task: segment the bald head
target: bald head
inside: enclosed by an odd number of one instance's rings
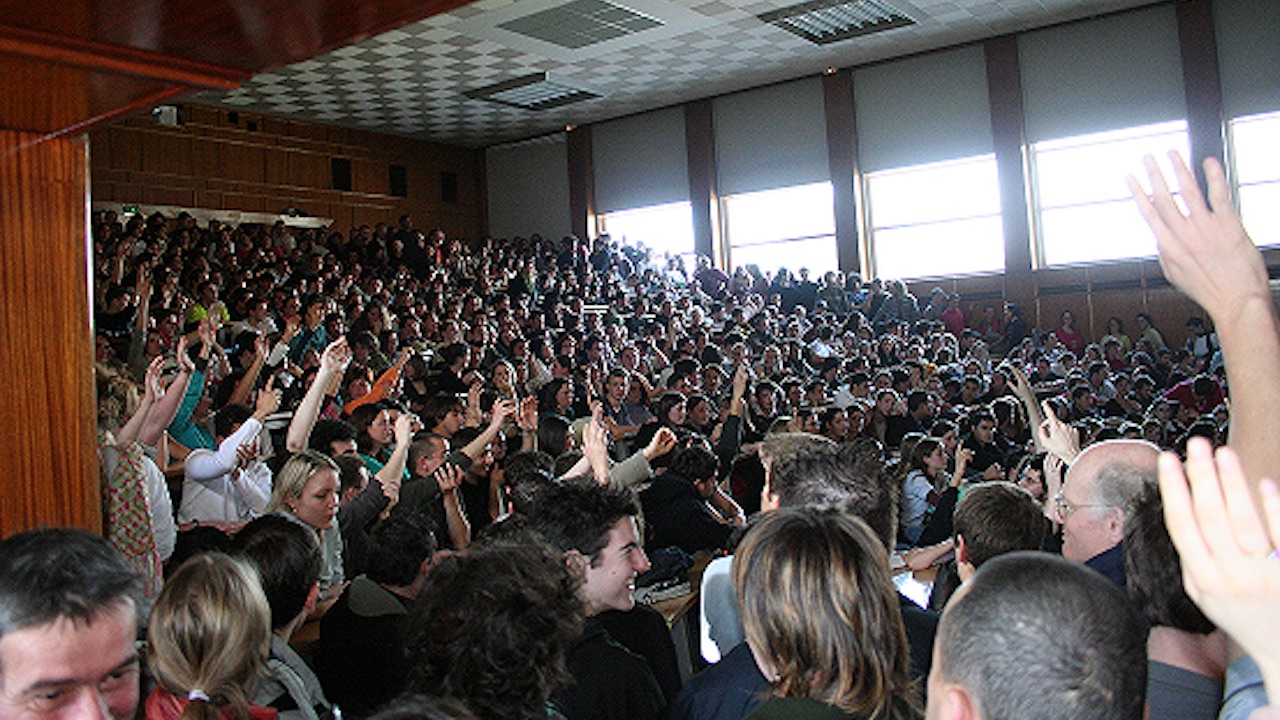
[[[1060,517],[1063,527],[1063,556],[1068,559],[1083,562],[1117,545],[1123,537],[1124,523],[1134,499],[1148,486],[1156,483],[1159,448],[1149,442],[1125,439],[1100,442],[1086,449],[1067,472],[1061,494],[1067,505]]]

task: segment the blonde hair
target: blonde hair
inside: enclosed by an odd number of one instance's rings
[[[908,647],[897,596],[889,574],[886,549],[863,521],[837,509],[806,506],[781,509],[763,516],[745,536],[735,555],[733,573],[746,635],[753,652],[773,666],[777,677],[770,678],[776,695],[812,699],[875,719],[902,717],[914,701],[910,688]]]
[[[230,709],[232,717],[249,718],[248,686],[256,679],[268,656],[271,629],[269,606],[256,571],[245,563],[221,554],[207,554],[194,557],[182,565],[167,582],[153,610],[148,629],[149,647],[148,664],[159,685],[178,698],[191,698],[197,691],[203,697],[190,700],[182,714],[184,720],[211,720],[222,717],[223,709]]]
[[[336,477],[340,476],[340,470],[335,462],[326,455],[312,450],[305,450],[292,456],[284,465],[275,477],[272,496],[266,508],[267,512],[290,511],[288,503],[301,497],[308,480],[319,471],[328,469],[333,471]]]

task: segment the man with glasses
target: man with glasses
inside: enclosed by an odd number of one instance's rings
[[[1057,450],[1055,443],[1047,444],[1051,451],[1071,463],[1060,492],[1053,498],[1054,517],[1061,523],[1063,539],[1062,554],[1066,559],[1082,563],[1099,572],[1124,589],[1126,580],[1123,548],[1121,543],[1133,500],[1148,486],[1156,484],[1159,449],[1151,443],[1137,440],[1110,440],[1090,446],[1073,458]],[[1045,424],[1051,437],[1055,431],[1065,434],[1067,429],[1051,414]]]

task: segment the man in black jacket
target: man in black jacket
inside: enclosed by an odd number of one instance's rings
[[[649,545],[654,548],[677,547],[690,554],[703,550],[725,550],[734,528],[744,525],[743,513],[729,498],[720,499],[716,482],[719,472],[719,460],[710,450],[701,445],[695,444],[676,453],[667,471],[654,479],[650,487],[642,492],[640,497],[649,534]]]
[[[573,682],[557,691],[551,700],[568,720],[653,720],[661,716],[665,708],[664,695],[647,661],[616,642],[596,617],[607,610],[632,611],[634,582],[637,575],[651,568],[640,542],[637,521],[640,509],[630,491],[613,489],[591,482],[569,482],[547,488],[536,495],[529,517],[531,527],[545,538],[551,546],[564,553],[566,562],[583,577],[580,591],[588,616],[582,638],[570,653],[568,663]]]

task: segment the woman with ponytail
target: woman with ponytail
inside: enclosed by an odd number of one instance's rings
[[[148,664],[158,684],[145,703],[147,720],[275,720],[276,710],[252,705],[247,698],[267,657],[270,633],[270,610],[255,570],[225,555],[209,554],[195,557],[183,564],[167,582],[155,606],[150,620]]]

